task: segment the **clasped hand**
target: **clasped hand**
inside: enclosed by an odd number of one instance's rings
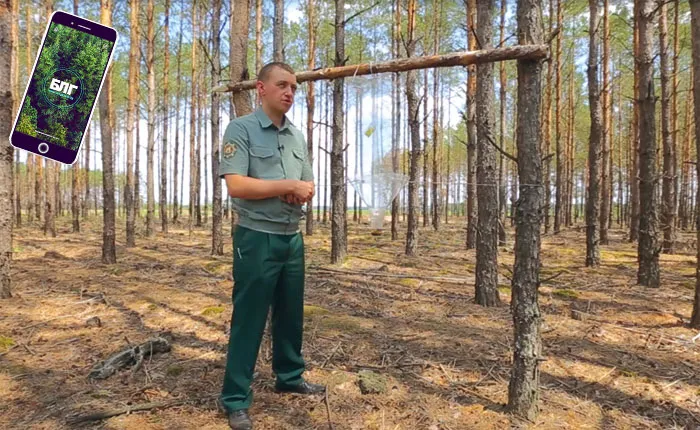
[[[302,205],[310,201],[313,197],[315,193],[315,187],[313,181],[297,181],[294,188],[293,192],[279,196],[282,200],[289,204]]]

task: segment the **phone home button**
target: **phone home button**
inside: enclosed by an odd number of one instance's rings
[[[41,143],[40,143],[38,147],[38,151],[42,154],[44,154],[48,152],[49,148],[48,144],[43,142]]]

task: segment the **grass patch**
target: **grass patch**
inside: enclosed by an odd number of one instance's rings
[[[15,345],[15,341],[11,338],[4,336],[0,335],[0,349],[4,349],[6,350],[10,348]]]
[[[322,329],[332,331],[349,334],[356,333],[361,333],[365,331],[365,329],[359,320],[350,316],[340,315],[330,315],[321,319],[319,324]]]
[[[208,272],[219,275],[227,273],[231,267],[229,263],[223,263],[219,261],[212,261],[205,264],[204,269]]]
[[[509,285],[499,285],[498,287],[498,291],[505,294],[510,294],[511,292],[511,286]]]
[[[579,295],[577,292],[570,289],[559,289],[553,291],[552,294],[559,297],[564,298],[575,299],[579,297]]]
[[[330,311],[324,308],[319,306],[309,305],[304,305],[304,316],[306,317],[310,317],[316,315],[321,315],[328,314],[331,312]]]
[[[398,281],[401,285],[409,287],[414,287],[418,286],[419,282],[418,280],[414,279],[407,278],[403,278]]]
[[[206,316],[212,316],[219,315],[224,312],[225,308],[222,306],[212,306],[205,308],[201,313],[201,315]]]

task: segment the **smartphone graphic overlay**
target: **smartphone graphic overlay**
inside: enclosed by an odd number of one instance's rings
[[[92,114],[117,40],[117,34],[115,30],[92,21],[57,10],[53,13],[36,60],[10,138],[12,145],[66,164],[71,164],[75,161]]]

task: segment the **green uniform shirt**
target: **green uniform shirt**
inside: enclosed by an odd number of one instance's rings
[[[266,180],[293,179],[307,181],[314,181],[312,168],[308,161],[307,145],[303,134],[284,115],[282,126],[278,129],[260,106],[254,112],[234,119],[228,125],[224,134],[219,171],[220,179],[229,174],[236,174]],[[304,214],[301,205],[289,204],[277,197],[255,200],[233,198],[233,205],[239,216],[239,225],[258,231],[277,234],[294,234],[299,232],[299,222]]]

